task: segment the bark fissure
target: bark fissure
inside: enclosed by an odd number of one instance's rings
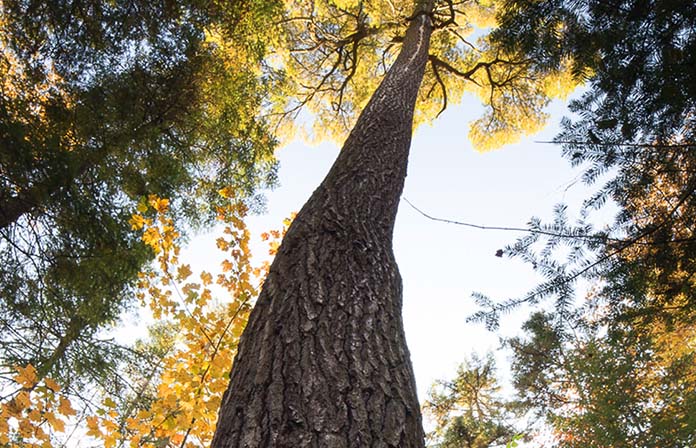
[[[283,241],[243,335],[219,416],[213,447],[424,447],[424,440],[419,405],[401,317],[401,280],[392,250],[392,234],[398,204],[405,178],[415,102],[427,59],[431,23],[428,2],[420,3],[410,25],[400,54],[364,110],[327,176],[298,214]]]

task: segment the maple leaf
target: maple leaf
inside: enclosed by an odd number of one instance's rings
[[[202,281],[204,286],[210,285],[212,283],[213,279],[212,275],[210,273],[203,271],[200,275],[200,277]]]
[[[58,410],[61,415],[68,416],[72,416],[76,415],[76,412],[72,406],[71,402],[68,398],[64,397],[60,397],[60,401],[59,403]]]
[[[229,199],[234,197],[234,191],[232,188],[228,187],[221,188],[223,189],[218,190],[218,194],[223,197]]]
[[[182,281],[186,279],[192,275],[192,271],[190,267],[190,265],[186,264],[179,266],[179,267],[177,271],[177,281]]]
[[[61,389],[60,385],[57,384],[53,379],[49,378],[44,378],[44,382],[47,387],[54,392],[59,392]]]
[[[57,418],[55,414],[51,412],[44,412],[43,416],[51,427],[52,427],[54,431],[63,432],[65,431],[65,423],[62,419]]]
[[[29,364],[23,368],[18,366],[14,368],[17,372],[14,378],[14,380],[25,388],[29,389],[33,387],[37,384],[38,380],[37,373],[33,365]]]
[[[227,251],[229,249],[230,245],[228,241],[221,237],[216,240],[216,244],[219,249],[223,251]]]
[[[169,204],[169,200],[164,198],[160,198],[154,195],[150,195],[148,199],[149,204],[159,213],[164,213],[168,210]]]

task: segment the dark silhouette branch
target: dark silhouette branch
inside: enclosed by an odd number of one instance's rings
[[[431,64],[435,78],[436,78],[437,83],[440,87],[442,94],[442,106],[436,117],[439,117],[446,109],[448,104],[447,89],[441,77],[436,64],[435,65],[431,59]],[[432,93],[432,88],[431,91]]]

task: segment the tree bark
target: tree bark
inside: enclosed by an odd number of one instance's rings
[[[401,52],[359,118],[328,175],[301,210],[283,240],[244,333],[218,417],[218,427],[211,447],[424,447],[424,438],[413,373],[404,334],[401,314],[402,284],[392,249],[393,226],[406,174],[414,107],[427,58],[431,28],[432,1],[418,1]]]

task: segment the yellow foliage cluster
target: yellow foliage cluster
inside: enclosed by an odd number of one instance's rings
[[[143,212],[155,210],[155,218],[146,218],[140,213],[134,214],[130,224],[143,231],[143,241],[157,253],[158,268],[140,274],[138,297],[158,320],[170,320],[178,331],[174,345],[161,359],[157,378],[153,378],[155,397],[147,402],[135,400],[131,406],[119,406],[110,398],[105,399],[97,412],[87,418],[87,434],[98,439],[108,448],[118,446],[143,447],[197,447],[208,446],[212,437],[222,396],[227,386],[229,373],[239,340],[254,299],[267,272],[268,263],[259,269],[252,266],[249,244],[250,234],[244,222],[247,209],[243,202],[234,199],[233,190],[223,189],[219,194],[232,200],[228,206],[218,208],[218,219],[225,223],[222,236],[216,242],[218,248],[227,255],[217,276],[204,271],[195,276],[190,266],[180,262],[177,241],[179,237],[167,212],[167,200],[150,196]],[[284,233],[284,229],[263,234],[274,251]],[[224,304],[213,300],[213,294],[221,294],[228,299]],[[291,220],[285,220],[286,229]]]
[[[281,34],[285,40],[276,50],[276,65],[282,68],[285,82],[283,88],[274,92],[272,120],[279,116],[278,132],[281,139],[290,139],[297,130],[310,141],[331,140],[341,144],[399,52],[414,5],[413,0],[285,0],[286,12]],[[476,150],[487,151],[517,141],[521,136],[539,132],[548,118],[544,111],[551,99],[566,97],[580,82],[570,71],[571,61],[565,61],[560,70],[541,72],[518,55],[506,54],[498,45],[491,42],[489,32],[495,26],[498,10],[504,2],[497,0],[480,0],[475,2],[437,3],[433,14],[437,22],[447,26],[436,26],[431,36],[429,50],[430,57],[421,86],[414,118],[414,128],[434,120],[445,107],[461,102],[468,92],[479,98],[484,109],[484,116],[470,125],[469,137]],[[301,109],[308,110],[311,119],[292,123]]]
[[[3,397],[0,402],[0,446],[15,447],[51,447],[51,434],[65,431],[66,419],[76,414],[69,399],[60,394],[61,387],[51,378],[40,378],[32,364],[23,367],[16,366],[11,385],[7,387],[15,390],[8,395]]]
[[[178,265],[178,259],[180,248],[174,242],[180,237],[180,233],[175,229],[173,219],[167,213],[169,206],[169,200],[150,195],[146,201],[141,201],[137,209],[138,213],[134,213],[129,222],[133,230],[143,230],[143,234],[142,238],[143,242],[151,248],[157,256],[160,268],[168,275],[170,265]],[[156,219],[144,217],[144,213],[151,209],[156,213]],[[141,280],[145,277],[141,272],[140,276]],[[142,280],[139,285],[142,290]],[[142,302],[142,295],[139,296]]]
[[[654,346],[653,358],[655,365],[645,373],[649,380],[645,382],[649,395],[665,387],[660,384],[669,369],[678,369],[679,374],[671,380],[685,388],[689,388],[696,383],[696,365],[692,361],[696,355],[696,312],[690,310],[690,303],[692,299],[686,291],[693,291],[696,287],[696,278],[689,267],[677,262],[668,266],[654,267],[651,273],[653,286],[649,299],[649,306],[659,311],[640,315],[635,319],[636,324],[643,328],[646,336],[652,339]],[[689,163],[684,159],[680,170],[666,170],[662,173],[657,174],[655,181],[642,195],[631,195],[627,201],[627,208],[631,211],[638,228],[648,229],[654,225],[655,217],[672,217],[679,213],[689,213],[675,209],[676,198],[684,197],[683,185],[688,185]],[[641,244],[642,240],[622,250],[621,256],[627,260],[649,260],[659,257],[664,248],[658,244]],[[693,237],[692,222],[686,214],[682,219],[675,219],[671,222],[665,221],[663,226],[669,223],[670,239],[686,241]],[[677,255],[679,260],[685,260],[690,256],[687,245],[672,245],[670,249],[672,256]]]
[[[130,222],[133,228],[142,231],[142,240],[157,254],[157,262],[150,271],[139,273],[137,298],[159,322],[168,322],[177,330],[174,343],[159,359],[157,367],[142,385],[142,390],[131,397],[104,397],[94,410],[82,420],[71,419],[76,413],[69,398],[61,394],[61,387],[51,378],[40,378],[34,366],[16,367],[11,381],[15,391],[0,400],[0,446],[15,447],[51,447],[54,434],[64,432],[67,424],[84,425],[85,434],[98,440],[107,448],[119,446],[140,447],[197,447],[208,446],[212,437],[222,396],[228,384],[228,376],[242,331],[246,324],[252,304],[269,269],[269,261],[256,268],[251,264],[250,235],[244,221],[247,209],[243,202],[235,199],[234,191],[226,187],[219,193],[230,201],[228,206],[218,208],[218,219],[225,224],[216,246],[227,255],[217,275],[203,271],[194,276],[192,268],[179,260],[179,234],[169,213],[169,200],[150,196],[139,205]],[[261,238],[269,243],[269,255],[275,255],[281,240],[292,220],[286,218],[283,229],[263,233]],[[223,296],[225,301],[215,301],[213,296]],[[145,398],[146,389],[155,394]]]

